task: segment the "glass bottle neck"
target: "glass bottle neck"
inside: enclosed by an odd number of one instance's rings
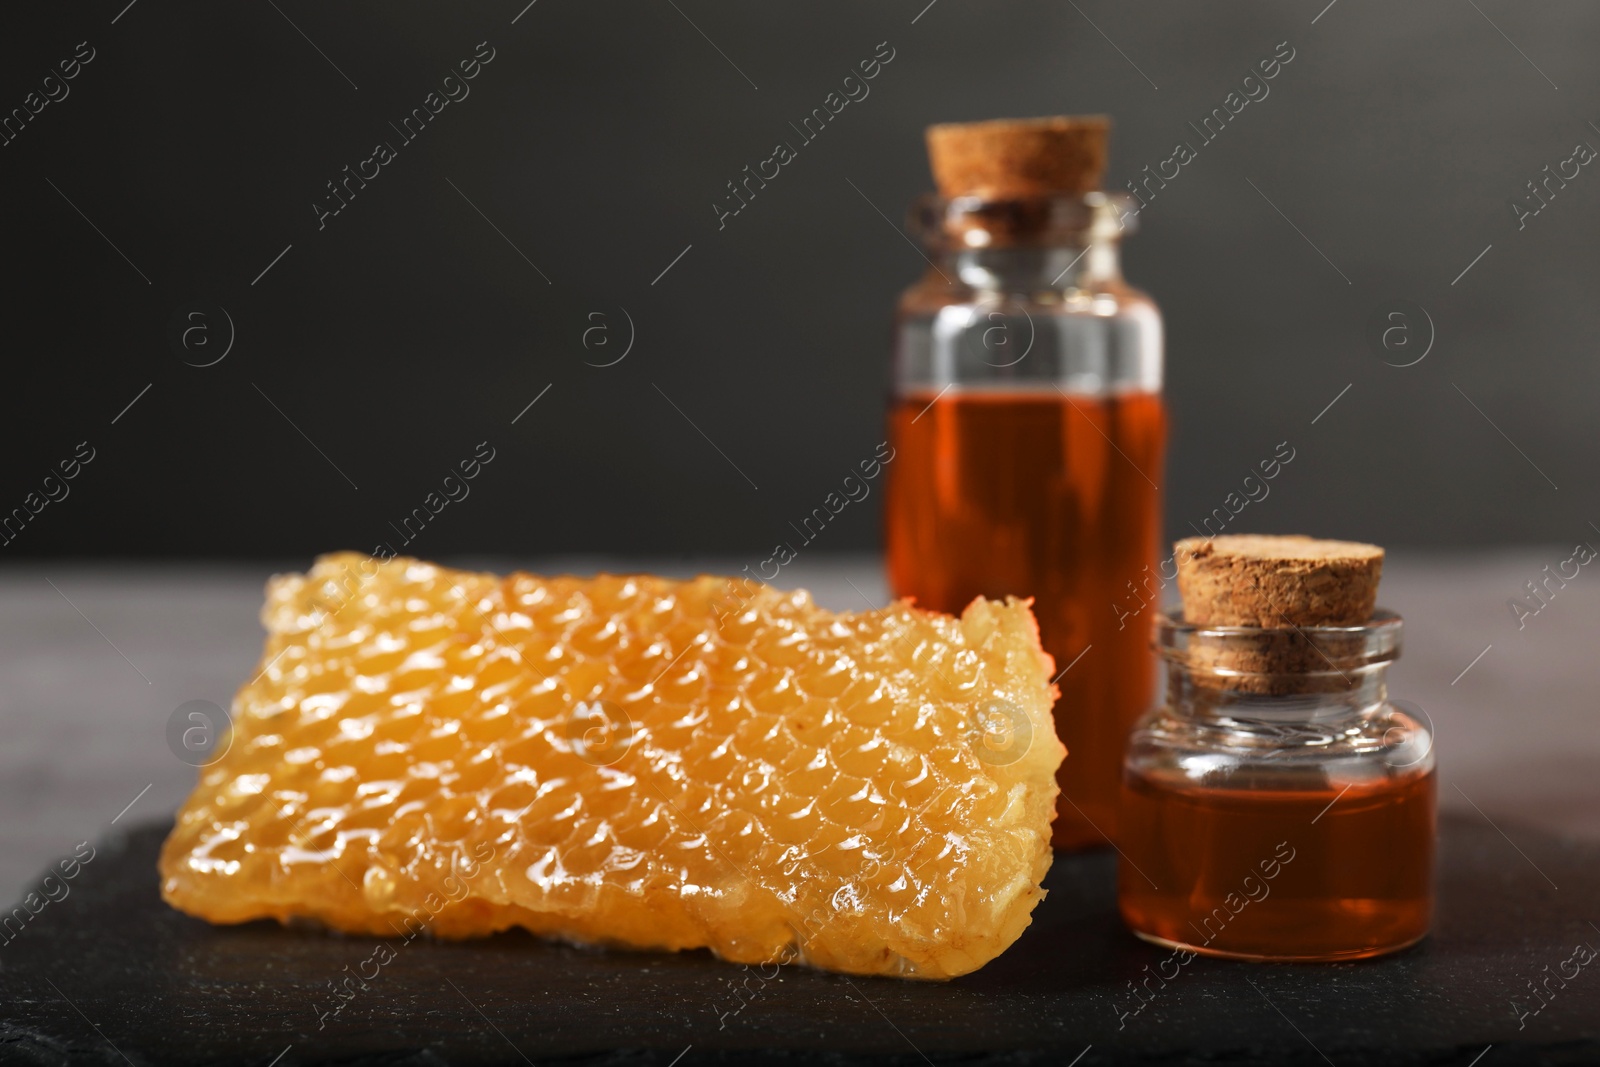
[[[1016,292],[1036,292],[1047,290],[1101,289],[1121,281],[1120,246],[1113,240],[1091,239],[1086,233],[1080,241],[1042,246],[1015,246],[988,248],[952,248],[945,250],[935,261],[944,275],[974,289]]]
[[[1199,723],[1225,726],[1239,722],[1282,724],[1307,723],[1325,724],[1368,717],[1383,708],[1388,699],[1387,662],[1292,676],[1292,684],[1285,686],[1286,676],[1262,675],[1236,681],[1237,688],[1224,688],[1211,670],[1195,670],[1185,663],[1167,663],[1168,709],[1175,717]],[[1284,692],[1285,688],[1303,690]]]
[[[1282,724],[1360,719],[1381,709],[1387,702],[1387,670],[1400,651],[1401,619],[1380,608],[1366,624],[1355,626],[1313,626],[1282,628],[1205,627],[1187,623],[1177,613],[1163,613],[1156,622],[1156,645],[1167,665],[1168,711],[1176,717],[1197,722],[1249,721]]]
[[[923,197],[914,205],[910,221],[913,234],[927,249],[935,269],[929,276],[982,291],[1038,292],[1112,288],[1120,285],[1120,239],[1133,230],[1133,215],[1124,210],[1129,200],[1117,194],[1093,192],[1078,196],[1005,199]]]

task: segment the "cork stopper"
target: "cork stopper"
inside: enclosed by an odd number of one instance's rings
[[[1195,625],[1276,628],[1363,625],[1374,610],[1384,555],[1382,547],[1362,543],[1315,539],[1301,535],[1226,535],[1213,538],[1187,538],[1176,542],[1177,578],[1186,620]]]
[[[1105,116],[1057,116],[1044,118],[933,125],[926,132],[931,169],[940,194],[947,199],[962,196],[1001,199],[1083,194],[1098,189],[1105,164],[1109,118]]]
[[[1301,694],[1345,691],[1355,683],[1352,671],[1363,655],[1366,639],[1359,634],[1330,633],[1321,628],[1365,626],[1373,616],[1384,554],[1380,547],[1361,543],[1315,539],[1304,536],[1228,535],[1211,538],[1186,538],[1174,545],[1185,622],[1201,627],[1246,627],[1260,630],[1256,635],[1218,635],[1198,637],[1188,651],[1187,661],[1201,688],[1260,694]]]

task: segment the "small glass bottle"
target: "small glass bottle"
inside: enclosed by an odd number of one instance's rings
[[[1155,612],[1127,612],[1128,587],[1155,572],[1161,529],[1160,489],[1166,425],[1161,314],[1149,297],[1123,282],[1118,242],[1133,224],[1126,199],[1097,191],[1107,120],[1080,118],[934,127],[929,142],[942,194],[919,200],[911,221],[931,264],[922,279],[903,294],[896,317],[889,426],[896,459],[886,472],[887,565],[891,591],[931,609],[958,614],[974,597],[1032,596],[1044,647],[1057,662],[1056,725],[1069,754],[1058,775],[1062,790],[1052,839],[1059,849],[1096,845],[1116,835],[1121,758],[1129,729],[1154,698],[1155,670],[1149,647]]]
[[[1212,956],[1254,960],[1319,961],[1361,958],[1402,949],[1426,936],[1432,920],[1436,781],[1430,729],[1387,697],[1386,671],[1400,649],[1401,619],[1379,610],[1366,625],[1276,629],[1195,626],[1169,614],[1158,621],[1157,648],[1167,665],[1167,703],[1144,718],[1131,736],[1125,762],[1118,903],[1126,924],[1144,940]]]

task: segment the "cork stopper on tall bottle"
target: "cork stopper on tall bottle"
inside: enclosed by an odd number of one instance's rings
[[[1362,627],[1372,620],[1384,557],[1383,549],[1374,545],[1301,536],[1228,535],[1211,538],[1187,538],[1174,545],[1185,622],[1198,627],[1248,628],[1246,632],[1197,635],[1187,651],[1187,662],[1202,688],[1266,694],[1336,692],[1355,685],[1352,669],[1363,661],[1365,645],[1362,635],[1327,628]]]
[[[926,132],[931,168],[940,194],[947,199],[965,196],[995,199],[1080,195],[1098,189],[1105,164],[1109,117],[1097,115],[994,120],[985,122],[932,125]]]

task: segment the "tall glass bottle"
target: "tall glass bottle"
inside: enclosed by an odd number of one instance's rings
[[[1155,671],[1150,649],[1155,609],[1129,615],[1127,588],[1156,569],[1166,417],[1162,396],[1162,321],[1155,303],[1120,277],[1118,241],[1132,223],[1121,199],[1098,192],[977,193],[923,198],[912,219],[931,266],[901,298],[895,327],[890,430],[897,461],[886,472],[887,565],[892,592],[932,609],[958,613],[975,597],[1032,596],[1045,649],[1055,658],[1061,696],[1054,709],[1058,731],[1069,752],[1059,775],[1062,792],[1052,838],[1057,848],[1085,847],[1115,837],[1123,748],[1131,726],[1152,702]]]

